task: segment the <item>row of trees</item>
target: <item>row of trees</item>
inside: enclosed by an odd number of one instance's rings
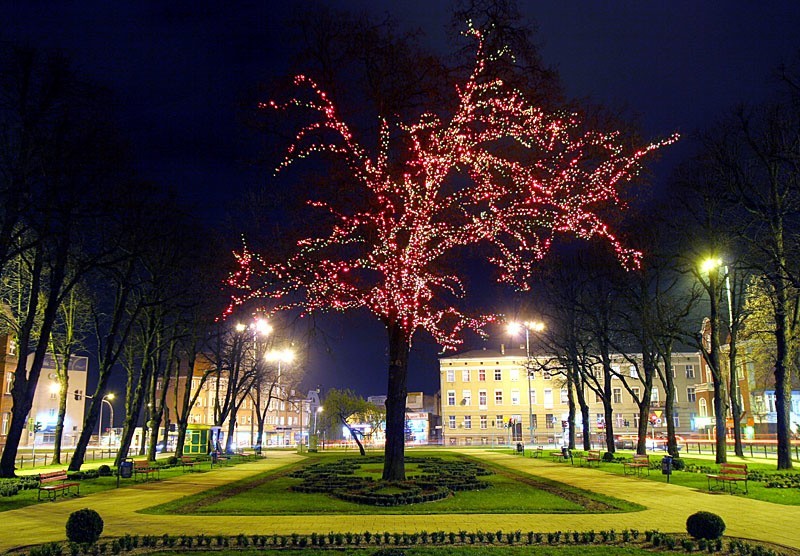
[[[61,463],[63,427],[69,384],[70,358],[75,354],[87,354],[96,379],[69,469],[80,469],[110,383],[121,383],[120,373],[125,373],[124,419],[118,459],[128,455],[136,427],[142,422],[149,430],[148,443],[137,448],[154,459],[159,428],[177,424],[180,450],[192,408],[201,388],[186,388],[198,357],[206,357],[200,387],[211,377],[218,392],[213,424],[235,423],[237,412],[248,395],[259,409],[259,433],[263,433],[265,409],[277,394],[275,369],[255,353],[269,346],[236,329],[233,322],[215,322],[226,302],[220,288],[223,257],[215,235],[206,230],[191,208],[163,189],[135,178],[125,145],[113,125],[111,94],[73,72],[67,60],[60,55],[4,43],[0,52],[0,326],[16,343],[18,358],[12,390],[12,414],[0,463],[0,476],[11,477],[47,351],[54,355],[60,402],[55,439],[54,461]]]
[[[618,379],[639,405],[639,451],[643,453],[652,382],[660,379],[666,391],[665,409],[670,452],[677,457],[673,422],[674,386],[670,369],[672,351],[676,345],[691,346],[700,351],[712,376],[717,462],[726,461],[727,418],[731,418],[735,454],[743,455],[741,425],[744,416],[737,376],[748,376],[741,370],[748,365],[757,370],[757,386],[775,391],[779,470],[791,468],[791,390],[798,382],[798,249],[800,245],[800,98],[795,71],[781,69],[775,99],[761,105],[736,107],[717,126],[697,136],[697,154],[677,168],[668,194],[655,205],[646,203],[625,225],[627,232],[646,253],[641,270],[623,273],[607,254],[568,246],[561,250],[559,262],[542,270],[543,289],[536,305],[552,325],[544,340],[553,353],[558,353],[566,383],[575,386],[575,405],[570,420],[574,445],[574,411],[582,411],[584,422],[588,422],[588,408],[580,387],[585,385],[604,402],[608,451],[614,451],[611,379]],[[610,353],[623,353],[637,370],[637,378],[621,375],[611,366]]]

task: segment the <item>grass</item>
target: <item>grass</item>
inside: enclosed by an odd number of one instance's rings
[[[634,511],[642,507],[626,502],[598,495],[558,483],[520,474],[499,466],[490,466],[495,473],[481,478],[491,484],[490,488],[477,491],[464,491],[439,501],[395,507],[376,507],[341,500],[327,494],[291,492],[290,487],[302,481],[288,476],[288,472],[299,467],[332,458],[353,457],[325,454],[311,458],[301,464],[265,473],[231,484],[149,509],[146,513],[167,514],[172,513],[210,515],[286,515],[309,514],[372,514],[513,513],[564,513]],[[417,456],[432,455],[444,459],[462,459],[466,456],[437,452],[413,454]],[[357,473],[372,476],[381,466],[377,464],[367,464]],[[409,471],[413,473],[414,466],[409,464]]]
[[[767,488],[765,484],[753,480],[747,482],[748,494],[744,495],[744,484],[740,482],[738,493],[734,486],[734,495],[741,496],[772,503],[795,506],[800,505],[800,489],[792,488]],[[669,483],[705,492],[708,492],[708,480],[705,472],[673,471]],[[687,464],[708,467],[716,471],[719,467],[713,460],[687,457],[680,458]],[[599,468],[599,472],[612,473],[623,476],[624,470],[621,463],[602,463]],[[645,471],[641,476],[641,480],[650,480],[664,483],[667,482],[667,476],[662,474],[660,469],[651,469],[649,476]],[[759,470],[775,472],[775,464],[746,461],[749,470]],[[628,457],[632,456],[633,452],[616,452],[617,456]],[[651,460],[655,460],[660,462],[662,455],[651,454]],[[725,493],[719,492],[719,495],[729,495],[726,489]]]
[[[582,546],[510,546],[461,546],[439,547],[417,547],[400,549],[406,556],[473,556],[477,555],[508,556],[637,556],[653,555],[654,551],[636,547],[622,546]],[[302,555],[317,552],[315,548],[298,549],[283,548],[279,549],[239,550],[226,550],[220,551],[214,550],[214,554],[221,556],[273,556]],[[378,547],[365,548],[336,549],[334,553],[338,556],[371,556],[377,551]],[[209,552],[201,551],[182,551],[178,552],[164,551],[153,553],[153,556],[172,556],[176,554],[183,556],[205,556]]]

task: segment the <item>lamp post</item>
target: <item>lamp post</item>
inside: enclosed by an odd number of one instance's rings
[[[109,400],[113,400],[115,396],[112,392],[102,397],[98,421],[98,446],[102,447],[102,416],[103,404],[107,404],[109,406],[110,418],[110,428],[113,428],[114,415],[113,410],[113,406]]]
[[[709,258],[701,263],[701,276],[705,275],[708,279],[702,283],[709,296],[709,342],[707,354],[707,363],[711,371],[714,390],[714,404],[716,440],[716,463],[725,463],[727,459],[726,435],[727,431],[726,421],[727,407],[725,402],[726,396],[725,382],[722,378],[720,362],[720,351],[719,285],[719,271],[723,261],[717,258]]]
[[[530,349],[530,331],[539,332],[543,331],[545,327],[544,323],[537,321],[526,321],[521,323],[517,322],[508,323],[508,333],[515,336],[524,330],[525,337],[526,362],[525,367],[527,376],[528,388],[529,429],[530,442],[535,444],[534,436],[533,417],[531,397],[531,380],[533,372],[533,367]]]

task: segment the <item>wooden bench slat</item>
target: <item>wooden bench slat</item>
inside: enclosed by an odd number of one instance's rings
[[[78,496],[80,485],[78,482],[68,480],[67,470],[62,470],[39,474],[39,485],[38,489],[37,500],[41,500],[41,491],[48,492],[48,499],[54,501],[58,492],[62,490],[64,497],[72,487],[76,487]]]
[[[733,494],[733,485],[744,481],[745,490],[745,494],[748,494],[747,475],[747,465],[735,463],[721,463],[719,472],[707,474],[708,487],[711,492],[711,479],[714,479],[716,484],[724,491],[726,483],[728,484],[730,493]]]

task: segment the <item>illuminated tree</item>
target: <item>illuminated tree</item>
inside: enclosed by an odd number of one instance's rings
[[[624,248],[605,223],[598,211],[621,206],[616,189],[638,172],[640,159],[673,138],[632,151],[619,133],[584,130],[576,113],[547,113],[526,101],[525,95],[489,74],[493,59],[508,53],[486,54],[482,32],[470,29],[478,44],[476,63],[467,81],[456,88],[457,99],[450,115],[424,114],[414,123],[381,121],[377,156],[371,156],[339,115],[332,101],[309,77],[299,76],[294,80],[299,92],[287,104],[267,103],[262,107],[275,110],[298,108],[311,112],[311,123],[301,128],[279,170],[314,153],[329,153],[344,160],[350,170],[352,191],[342,193],[339,203],[311,201],[310,205],[322,210],[328,229],[298,242],[296,251],[286,261],[270,262],[245,248],[236,255],[240,266],[228,281],[239,290],[230,308],[254,298],[271,299],[275,310],[301,308],[306,312],[368,308],[386,325],[389,342],[389,361],[384,480],[404,479],[404,433],[408,353],[415,332],[429,332],[444,348],[455,348],[464,329],[478,330],[496,318],[491,315],[470,315],[458,306],[466,292],[454,261],[463,249],[479,245],[490,251],[487,259],[500,270],[498,280],[526,289],[533,265],[547,253],[554,233],[570,233],[582,238],[605,237],[625,266],[637,266],[640,253]]]

